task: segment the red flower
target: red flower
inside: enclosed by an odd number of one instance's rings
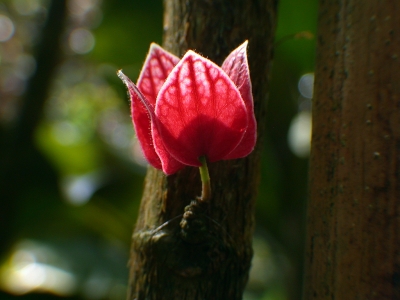
[[[167,174],[173,174],[185,166],[202,166],[198,158],[204,155],[209,162],[230,159],[234,159],[246,156],[253,150],[256,140],[256,123],[253,108],[253,102],[246,50],[247,40],[228,56],[221,67],[192,51],[188,51],[181,60],[154,43],[152,44],[136,86],[131,80],[119,70],[118,74],[128,88],[131,100],[131,107],[134,126],[144,154],[149,163],[156,168],[161,169]]]

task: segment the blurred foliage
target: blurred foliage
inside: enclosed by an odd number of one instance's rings
[[[125,88],[114,73],[121,68],[132,78],[137,78],[150,43],[162,43],[162,0],[127,0],[111,1],[89,0],[68,0],[67,5],[67,20],[62,37],[62,55],[51,83],[47,98],[32,136],[28,136],[18,148],[1,154],[0,178],[6,182],[0,191],[1,204],[0,281],[0,299],[116,299],[124,299],[128,273],[127,264],[132,230],[137,214],[146,169],[140,156],[129,116],[129,108]],[[262,159],[262,176],[257,205],[257,225],[254,242],[255,254],[252,272],[245,299],[275,300],[300,299],[306,197],[307,193],[307,158],[296,157],[288,146],[288,132],[294,117],[301,111],[309,108],[297,89],[298,81],[303,74],[313,72],[316,28],[317,0],[281,0],[279,7],[279,18],[268,108],[267,132]],[[41,72],[37,65],[36,56],[51,1],[43,0],[0,0],[0,151],[6,148],[13,136],[7,135],[19,120],[20,110],[27,98],[31,78]]]

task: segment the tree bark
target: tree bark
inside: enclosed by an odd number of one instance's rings
[[[310,175],[310,197],[308,209],[305,286],[303,299],[400,299],[400,56],[400,2],[396,0],[373,1],[353,0],[341,1],[320,1],[315,96],[313,107],[313,127]]]
[[[193,49],[220,65],[225,57],[245,40],[249,40],[249,62],[252,81],[256,115],[258,122],[258,144],[253,154],[244,159],[218,162],[209,166],[213,193],[211,202],[205,207],[190,202],[201,194],[201,184],[197,168],[188,167],[174,175],[166,177],[162,172],[149,168],[146,178],[144,192],[132,244],[128,299],[241,299],[248,276],[252,254],[251,246],[254,223],[254,203],[259,176],[260,142],[263,136],[268,84],[268,77],[271,61],[273,40],[276,18],[276,0],[258,0],[254,1],[230,0],[209,1],[205,0],[166,0],[164,20],[164,48],[181,57],[187,49]],[[181,219],[186,206],[189,212]]]

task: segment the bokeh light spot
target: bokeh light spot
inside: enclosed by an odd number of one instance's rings
[[[69,176],[64,179],[62,183],[63,190],[67,199],[70,204],[78,206],[87,203],[96,191],[102,184],[104,180],[102,174],[98,172],[93,172],[87,174],[75,176]]]
[[[8,40],[13,36],[15,29],[14,25],[11,19],[8,17],[4,15],[0,15],[0,42],[4,42]]]
[[[70,0],[68,3],[68,7],[70,12],[75,15],[83,15],[97,5],[98,5],[98,1],[96,0]]]
[[[311,113],[307,111],[302,111],[297,114],[293,119],[290,125],[288,136],[288,143],[290,148],[293,153],[299,157],[304,158],[308,156],[310,151],[311,135],[312,122],[311,121]]]
[[[69,36],[69,45],[72,51],[73,51],[78,54],[85,54],[91,51],[94,47],[95,43],[95,39],[92,33],[88,30],[84,28],[79,28],[72,31]]]
[[[63,296],[69,295],[75,290],[76,284],[75,278],[72,274],[65,270],[50,264],[46,262],[50,256],[55,254],[50,249],[41,244],[28,241],[21,241],[10,258],[0,269],[0,285],[3,289],[12,294],[19,295],[35,291],[41,291],[48,292]]]
[[[314,77],[314,73],[309,73],[302,75],[298,83],[298,89],[300,93],[303,97],[311,99],[313,96]]]

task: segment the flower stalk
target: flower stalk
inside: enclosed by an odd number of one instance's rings
[[[201,165],[199,168],[201,181],[202,183],[202,194],[200,200],[204,202],[209,202],[211,198],[211,189],[210,178],[207,163],[206,157],[202,155],[199,159],[201,163]]]

